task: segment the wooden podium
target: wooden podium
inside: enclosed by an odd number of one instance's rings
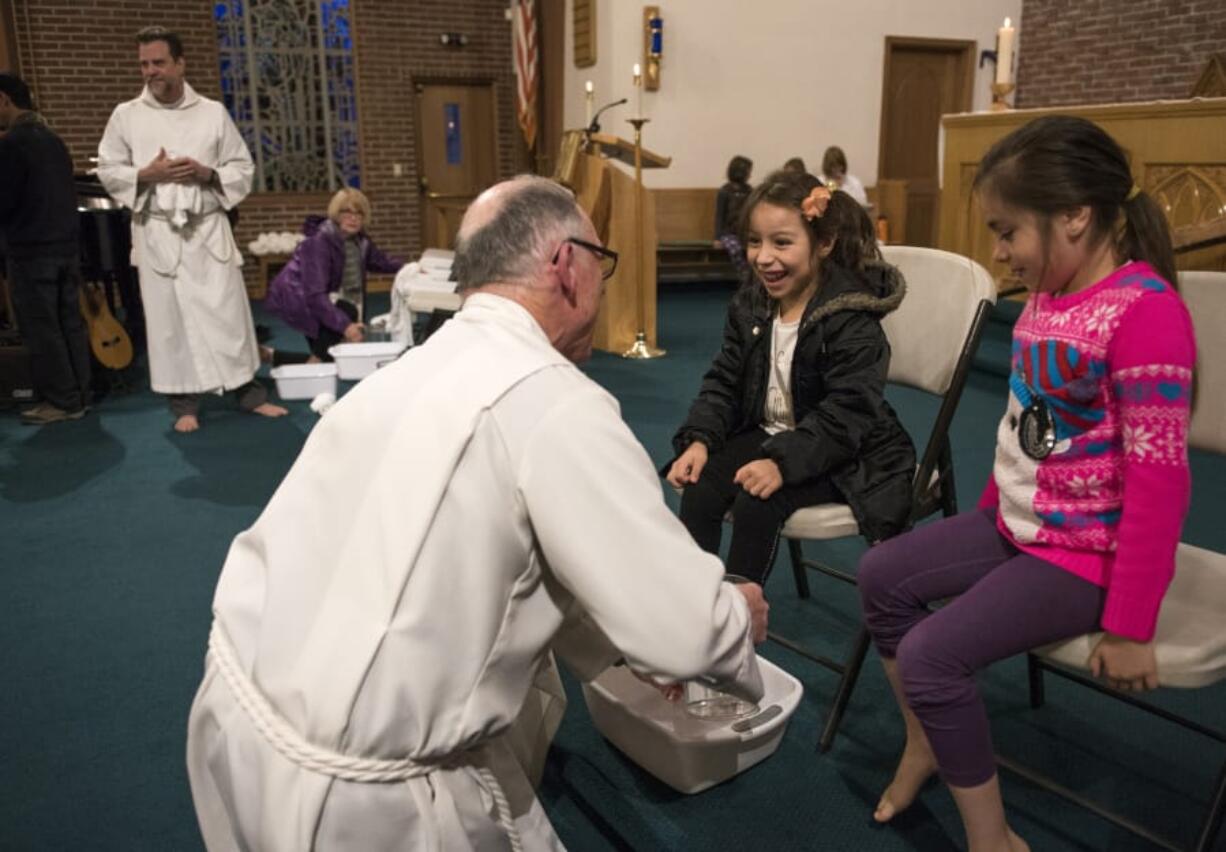
[[[620,254],[615,275],[607,282],[605,295],[598,315],[594,338],[594,348],[620,354],[633,346],[639,327],[641,298],[647,342],[656,344],[656,261],[657,237],[654,200],[651,193],[636,185],[634,178],[609,162],[614,159],[634,167],[635,147],[632,142],[607,134],[585,134],[578,130],[564,133],[556,178],[575,192],[580,206],[589,214],[601,243]],[[642,148],[642,168],[663,168],[671,164],[671,159]],[[642,224],[636,220],[636,193],[641,193]]]

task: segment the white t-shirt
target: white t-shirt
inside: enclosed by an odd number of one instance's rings
[[[792,363],[801,320],[785,323],[777,315],[772,324],[771,347],[771,368],[763,416],[763,428],[771,435],[795,428],[794,410],[790,384]]]

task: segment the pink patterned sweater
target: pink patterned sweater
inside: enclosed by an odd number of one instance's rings
[[[998,429],[994,471],[979,506],[998,508],[998,529],[1022,550],[1106,588],[1102,629],[1143,642],[1152,638],[1161,602],[1173,574],[1175,553],[1189,501],[1190,483],[1186,446],[1195,345],[1190,315],[1176,292],[1145,262],[1131,262],[1085,290],[1067,296],[1033,295],[1014,328],[1009,402]],[[1037,398],[1052,412],[1056,443],[1051,454],[1039,462],[1022,452],[1017,430],[1023,410]]]

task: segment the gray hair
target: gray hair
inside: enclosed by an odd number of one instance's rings
[[[582,212],[570,191],[551,180],[524,174],[512,180],[514,185],[488,221],[469,234],[462,227],[456,246],[453,274],[460,292],[496,282],[527,283],[555,240],[580,234],[585,223]]]

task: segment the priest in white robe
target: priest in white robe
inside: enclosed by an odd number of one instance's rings
[[[200,96],[184,79],[185,62],[179,37],[166,29],[150,27],[137,35],[141,68],[146,85],[140,96],[115,107],[99,145],[98,176],[112,197],[132,210],[132,262],[138,269],[145,318],[152,390],[169,395],[177,431],[195,431],[201,393],[235,391],[241,408],[266,416],[281,416],[287,410],[268,402],[266,390],[253,378],[260,362],[251,314],[241,272],[242,258],[225,214],[250,192],[254,170],[251,155],[222,103]]]
[[[524,765],[539,756],[557,722],[533,685],[552,679],[551,649],[581,678],[590,679],[618,660],[661,685],[703,676],[722,688],[756,701],[763,690],[752,644],[765,638],[767,608],[759,586],[724,584],[720,560],[701,551],[665,504],[653,463],[621,418],[617,402],[573,365],[588,356],[603,287],[601,264],[616,263],[569,192],[548,180],[527,177],[497,185],[477,198],[461,225],[455,268],[465,300],[462,310],[424,344],[361,382],[324,415],[256,524],[234,540],[218,583],[205,673],[190,715],[187,762],[201,831],[209,850],[485,850],[562,848],[525,778]]]

